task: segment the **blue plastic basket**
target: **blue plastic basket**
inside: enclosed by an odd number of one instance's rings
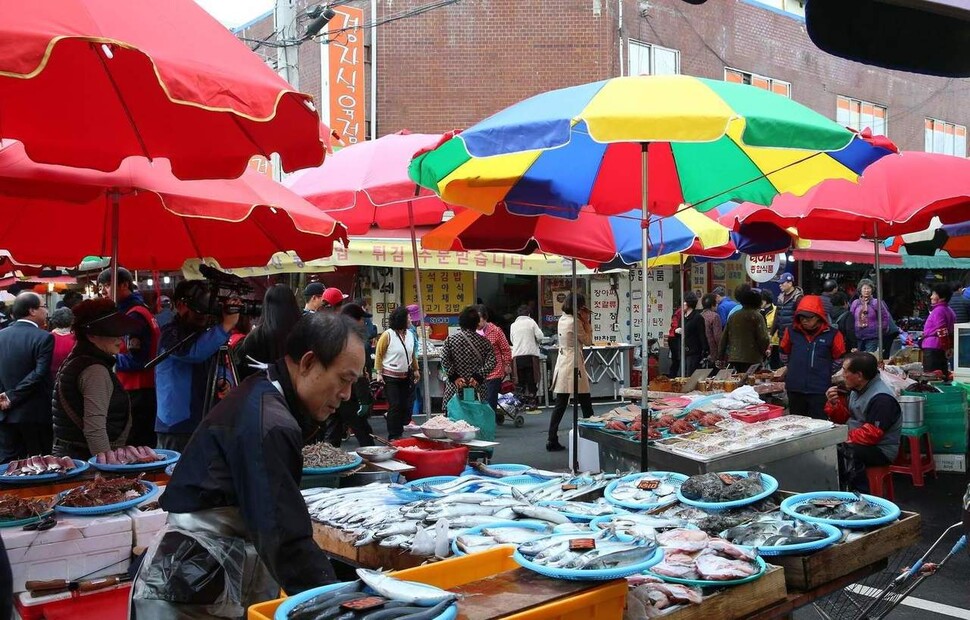
[[[476,535],[481,534],[483,530],[487,529],[504,528],[509,528],[513,527],[529,529],[537,531],[545,531],[551,534],[552,530],[547,523],[527,520],[521,521],[507,521],[477,526],[459,532],[458,536],[467,535]],[[458,547],[457,538],[451,542],[451,549],[454,556],[463,556],[467,554]],[[508,546],[498,544],[495,546]]]
[[[274,620],[288,620],[289,613],[298,605],[317,596],[345,586],[346,582],[343,583],[333,584],[307,590],[284,600],[276,610],[274,616]],[[454,620],[458,615],[457,604],[453,604],[433,620]],[[371,589],[364,587],[363,592],[374,593]]]
[[[759,546],[755,547],[761,556],[776,556],[809,553],[830,546],[839,542],[843,536],[843,532],[839,528],[829,524],[823,523],[817,523],[816,526],[826,533],[826,538],[818,541],[789,545],[767,546]]]
[[[826,524],[849,529],[862,529],[886,524],[897,520],[901,513],[899,507],[893,503],[885,499],[869,495],[862,495],[866,500],[884,508],[888,511],[884,516],[870,519],[848,520],[831,519],[809,516],[800,514],[795,511],[797,506],[810,500],[826,498],[849,500],[857,499],[855,494],[847,492],[821,491],[794,495],[784,500],[780,507],[784,513],[796,519],[817,524]]]
[[[16,520],[0,520],[0,528],[8,528],[19,527],[36,522],[52,514],[53,510],[49,510],[43,514]]]
[[[750,582],[759,579],[766,571],[767,567],[765,561],[760,557],[756,557],[754,561],[758,564],[759,571],[753,575],[744,578],[733,580],[696,580],[671,577],[658,574],[648,570],[647,573],[660,579],[666,582],[674,583],[698,587],[713,587],[734,586]]]
[[[359,466],[363,463],[363,459],[359,455],[353,454],[353,461],[343,465],[319,468],[303,468],[302,473],[305,475],[321,475],[337,473],[353,469]]]
[[[451,482],[457,480],[460,476],[436,476],[432,477],[422,478],[404,484],[403,487],[412,488],[419,486],[434,486],[445,483]]]
[[[589,524],[592,529],[598,531],[606,529],[604,525],[610,522],[615,516],[623,516],[623,514],[619,514],[615,515],[606,515],[594,518]],[[625,542],[631,542],[635,538],[620,532],[614,531],[613,536],[618,540]],[[699,529],[694,523],[687,523],[682,526],[683,529]]]
[[[676,494],[672,494],[665,501],[652,503],[646,503],[626,502],[614,498],[612,494],[616,487],[623,483],[638,480],[643,477],[664,478],[668,478],[672,481],[682,483],[689,477],[681,473],[658,471],[652,472],[648,471],[629,475],[612,482],[607,486],[604,492],[604,497],[609,503],[626,508],[634,510],[645,510],[654,508],[674,502],[678,499]],[[679,484],[674,485],[679,489]]]
[[[578,425],[583,427],[601,429],[605,428],[606,422],[596,422],[584,421],[582,420],[578,422]]]
[[[521,566],[542,575],[553,578],[571,580],[611,580],[625,577],[646,571],[653,566],[662,561],[664,555],[662,548],[658,547],[648,558],[641,562],[627,566],[605,569],[591,570],[556,568],[546,566],[530,561],[517,550],[513,553],[513,559]]]
[[[773,477],[764,473],[760,473],[763,483],[764,490],[760,493],[745,499],[726,502],[706,502],[688,499],[683,496],[681,487],[677,489],[677,497],[679,501],[687,505],[707,510],[718,511],[749,505],[769,496],[779,489],[778,481]],[[741,471],[731,471],[727,472],[718,472],[735,475],[746,476],[751,472]]]
[[[160,460],[149,463],[136,463],[124,465],[100,464],[96,462],[96,456],[89,458],[88,463],[96,469],[101,471],[116,472],[125,472],[130,473],[163,469],[177,462],[180,457],[180,453],[172,450],[158,449],[153,450],[160,456],[165,456],[164,460]]]
[[[42,482],[48,482],[68,479],[76,476],[89,469],[90,465],[86,462],[78,459],[72,459],[75,465],[75,468],[64,473],[53,473],[25,476],[2,476],[11,463],[0,465],[0,483],[5,484],[25,484],[30,485]]]
[[[557,511],[559,512],[574,522],[583,522],[587,523],[596,517],[591,515],[583,515],[561,511]],[[565,505],[570,502],[560,501],[539,501],[536,505],[552,508]],[[626,510],[617,506],[612,506],[614,512],[611,514],[624,514],[628,512]],[[600,517],[604,515],[596,515]]]
[[[89,507],[71,507],[59,505],[55,505],[55,509],[60,513],[87,516],[112,514],[132,508],[158,495],[159,489],[157,485],[151,482],[142,480],[141,483],[145,485],[148,489],[143,495],[137,498],[103,506]],[[58,494],[58,501],[71,490],[67,490]]]

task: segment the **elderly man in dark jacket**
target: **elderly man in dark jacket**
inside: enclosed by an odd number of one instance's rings
[[[147,554],[133,587],[131,616],[156,620],[213,617],[244,617],[247,606],[278,596],[281,587],[289,596],[335,581],[334,571],[326,555],[313,540],[310,517],[300,487],[303,463],[302,449],[305,442],[322,439],[319,426],[347,399],[364,366],[364,333],[351,318],[336,313],[318,312],[303,316],[287,338],[285,356],[240,384],[204,418],[186,448],[160,502],[169,513],[168,530]]]
[[[16,458],[50,454],[53,437],[51,414],[52,380],[50,370],[55,338],[46,329],[48,310],[41,295],[31,292],[22,292],[16,298],[12,308],[13,323],[0,332],[0,462],[8,462]]]

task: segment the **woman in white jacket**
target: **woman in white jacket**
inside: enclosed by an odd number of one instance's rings
[[[589,379],[582,354],[582,347],[592,345],[592,331],[590,321],[590,313],[583,294],[570,294],[563,303],[561,316],[558,325],[558,354],[552,380],[552,390],[555,395],[555,406],[550,422],[546,447],[547,451],[560,451],[566,449],[558,441],[558,428],[574,388],[575,351],[574,346],[574,339],[578,337],[580,349],[579,353],[577,399],[582,408],[584,418],[593,415]],[[574,320],[574,314],[578,314],[579,320]]]

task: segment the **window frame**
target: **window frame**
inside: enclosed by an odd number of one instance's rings
[[[681,50],[639,40],[631,37],[627,39],[627,43],[626,50],[627,54],[626,58],[625,76],[644,75],[669,75],[667,74],[658,74],[655,72],[656,62],[655,50],[661,50],[674,53],[675,57],[675,75],[681,74]],[[649,49],[648,60],[648,73],[639,72],[635,75],[632,71],[632,60],[633,56],[632,51],[634,46],[641,46]]]
[[[793,87],[791,82],[751,72],[746,71],[733,67],[725,66],[723,80],[727,82],[747,84],[791,99]],[[781,93],[776,91],[774,85],[783,85],[787,87],[787,93]],[[731,73],[741,75],[741,81],[730,80],[728,77]],[[757,79],[767,81],[767,89],[755,83]],[[744,81],[746,77],[749,81]]]

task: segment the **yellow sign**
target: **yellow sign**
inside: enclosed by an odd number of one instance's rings
[[[467,306],[474,302],[474,274],[466,271],[421,270],[422,293],[421,298],[425,314],[430,316],[437,315],[457,315]],[[413,270],[406,270],[403,274],[403,299],[412,304],[418,298],[415,282],[415,275]]]

